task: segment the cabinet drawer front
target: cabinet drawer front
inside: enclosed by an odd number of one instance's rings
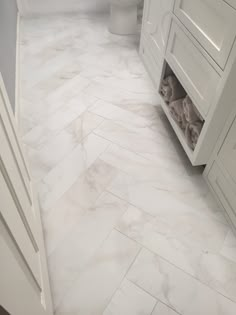
[[[224,2],[228,3],[230,5],[234,8],[236,9],[236,0],[224,0]]]
[[[236,119],[235,119],[231,126],[231,127],[227,135],[219,153],[219,160],[221,161],[232,180],[235,184],[236,186]]]
[[[171,19],[171,13],[173,12],[174,4],[174,0],[145,0],[145,6],[143,22],[143,28],[142,32],[144,32],[155,59],[158,64],[159,57],[164,55],[166,45],[168,37],[170,27]]]
[[[236,229],[236,191],[235,186],[233,186],[230,182],[227,177],[216,162],[214,162],[208,174],[207,179],[209,181],[210,185],[217,197],[220,202],[226,211],[231,220],[235,227]]]
[[[236,11],[225,2],[222,0],[198,0],[194,1],[184,0],[176,0],[175,7],[175,14],[199,42],[218,64],[223,69],[224,69],[234,41],[236,33]]]
[[[220,81],[220,75],[216,71],[209,63],[192,41],[174,21],[172,23],[166,56],[168,62],[183,86],[194,102],[201,114],[206,117],[210,107],[217,88]]]

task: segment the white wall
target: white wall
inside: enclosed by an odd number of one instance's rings
[[[19,0],[23,5],[26,9],[28,14],[48,13],[67,12],[76,12],[87,13],[104,12],[108,11],[109,7],[108,4],[108,0]]]
[[[16,39],[17,17],[17,8],[15,0],[0,0],[0,37],[1,41],[0,46],[0,71],[2,75],[8,94],[11,104],[14,111],[15,103],[15,80],[16,58]]]

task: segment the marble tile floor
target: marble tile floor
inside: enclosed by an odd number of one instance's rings
[[[106,17],[102,16],[62,15],[21,20],[21,131],[33,178],[39,193],[55,313],[59,315],[201,315],[236,315],[236,240],[202,178],[202,168],[192,168],[158,104],[159,99],[138,56],[138,36],[121,37],[110,34],[107,30]]]

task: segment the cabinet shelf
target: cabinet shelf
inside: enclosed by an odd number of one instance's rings
[[[198,141],[195,148],[193,150],[188,144],[184,130],[182,130],[178,124],[171,115],[169,107],[170,105],[166,103],[160,91],[161,90],[161,86],[163,79],[169,76],[174,76],[182,87],[185,92],[184,94],[187,95],[186,91],[183,87],[183,86],[165,59],[163,66],[159,89],[159,95],[161,99],[161,106],[167,117],[171,125],[174,130],[176,135],[188,157],[192,164],[193,165],[201,165],[198,161],[198,157],[197,153],[196,153],[199,146],[201,144],[198,138]],[[201,118],[201,120],[203,124],[202,130],[204,128],[205,120]],[[201,132],[199,137],[200,139],[201,134]],[[197,108],[193,105],[196,109],[197,111]]]

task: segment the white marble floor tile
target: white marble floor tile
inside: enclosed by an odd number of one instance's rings
[[[61,68],[56,72],[49,73],[48,79],[41,81],[32,87],[28,88],[23,84],[21,85],[22,93],[27,101],[32,105],[41,100],[47,99],[48,96],[54,91],[58,89],[64,85],[68,81],[79,74],[81,66],[74,62],[71,64],[69,63],[65,65],[61,65]],[[35,108],[29,107],[24,107],[24,112],[29,115],[35,114]],[[41,113],[44,117],[42,110]],[[33,116],[36,118],[36,115]]]
[[[118,224],[116,228],[121,232],[167,260],[214,289],[235,301],[236,301],[236,277],[232,275],[236,274],[236,264],[222,256],[220,252],[221,247],[228,229],[224,224],[209,218],[206,220],[203,216],[189,210],[178,209],[170,211],[165,209],[162,213],[155,218],[144,212],[134,207],[130,206]]]
[[[73,284],[78,274],[82,274],[86,269],[87,264],[95,264],[97,263],[96,259],[92,257],[107,237],[119,219],[127,208],[127,204],[121,200],[108,193],[104,193],[98,200],[79,217],[77,213],[77,222],[61,242],[61,244],[49,255],[49,267],[55,306],[56,308],[63,297]]]
[[[148,127],[139,127],[129,124],[129,125],[119,122],[119,123],[112,121],[107,120],[102,123],[96,130],[96,134],[101,136],[109,140],[114,143],[134,152],[138,153],[144,156],[148,155],[158,157],[161,152],[165,151],[168,155],[175,156],[176,153],[173,144],[170,139],[159,135],[155,133]]]
[[[46,79],[54,72],[58,71],[61,67],[66,65],[67,64],[70,57],[71,57],[71,53],[69,52],[63,52],[59,54],[58,54],[52,58],[50,58],[45,62],[43,68],[42,66],[37,67],[37,71],[32,71],[32,67],[31,69],[31,73],[29,68],[28,72],[26,68],[23,68],[23,72],[24,86],[29,89],[41,81]],[[27,65],[27,61],[26,59],[26,63]]]
[[[54,104],[58,104],[57,106],[59,107],[67,103],[68,101],[69,100],[74,98],[81,91],[85,90],[85,89],[89,84],[89,80],[86,79],[78,75],[67,82],[49,95],[46,100],[50,105],[50,103]],[[78,98],[77,100],[76,99],[78,105]]]
[[[85,211],[93,206],[97,199],[103,192],[112,180],[116,174],[116,169],[98,159],[91,166],[66,192],[56,203],[52,209],[50,209],[49,213],[43,217],[45,236],[48,256],[59,246],[65,237],[78,222]]]
[[[98,100],[90,109],[90,111],[107,119],[116,122],[121,122],[129,124],[133,124],[141,127],[145,127],[149,122],[150,124],[150,119],[149,121],[143,117],[140,116],[119,107],[109,102],[105,102],[101,100]]]
[[[235,304],[226,298],[236,301],[236,242],[221,211],[201,178],[202,168],[193,168],[181,148],[159,104],[160,100],[140,60],[138,53],[139,36],[120,37],[108,32],[106,17],[97,15],[89,16],[71,14],[40,17],[21,20],[21,130],[33,173],[39,192],[55,309],[58,314],[75,315],[128,314],[149,315],[228,315],[235,314]],[[142,253],[136,258],[142,247]]]
[[[183,315],[233,315],[236,311],[236,304],[211,289],[159,257],[144,249],[143,249],[127,275],[128,279],[139,286],[164,303]]]
[[[153,315],[177,315],[179,314],[172,309],[164,304],[160,302],[158,302],[152,314]]]
[[[46,136],[46,133],[40,140],[40,145],[38,145],[39,149],[28,148],[28,153],[30,164],[32,177],[36,181],[41,179],[54,167],[87,136],[104,120],[101,117],[91,113],[86,112],[76,119],[69,125],[58,133],[57,132],[53,132]],[[43,144],[41,143],[43,140],[47,141]]]
[[[201,175],[197,176],[188,176],[183,166],[179,163],[178,159],[171,158],[167,159],[160,158],[159,160],[153,161],[147,159],[135,153],[113,144],[101,155],[101,159],[112,165],[116,167],[120,170],[144,182],[152,185],[157,188],[170,191],[179,192],[185,192],[185,193],[198,190],[204,194],[206,193],[207,187]]]
[[[119,172],[109,188],[110,191],[121,198],[150,214],[154,216],[158,215],[162,212],[168,211],[168,213],[173,211],[173,209],[183,209],[183,211],[190,209],[205,216],[205,218],[212,217],[220,221],[225,223],[225,218],[216,203],[212,198],[208,191],[204,194],[199,193],[197,186],[194,189],[187,192],[178,192],[166,190],[163,183],[163,187],[160,189],[142,180],[138,179],[123,172]],[[179,181],[181,186],[182,177]]]
[[[50,108],[44,111],[44,107],[49,107],[46,105],[41,107],[40,111],[44,112],[38,114],[38,119],[44,117],[45,114],[47,117],[42,123],[37,125],[33,128],[24,136],[23,140],[25,144],[36,149],[39,149],[46,143],[51,139],[53,139],[58,132],[62,130],[68,126],[85,113],[89,106],[90,106],[97,101],[93,98],[83,93],[78,95],[66,104],[66,105],[59,108],[54,112]]]
[[[92,81],[89,86],[85,89],[85,93],[87,93],[104,101],[111,102],[115,104],[121,104],[124,102],[130,102],[134,103],[136,99],[138,103],[143,102],[145,103],[156,98],[156,103],[155,105],[159,104],[159,98],[155,92],[147,93],[141,91],[137,92],[133,92],[125,91],[121,89],[117,88],[108,88],[104,85],[95,81]],[[150,88],[152,86],[150,81]],[[110,64],[109,67],[111,66]]]
[[[125,279],[114,295],[111,301],[102,315],[119,315],[123,314],[136,315],[150,315],[157,301],[157,300],[141,289],[126,279]]]
[[[95,257],[86,264],[78,276],[76,282],[68,292],[59,306],[57,311],[64,312],[76,312],[79,314],[88,314],[93,315],[102,314],[102,313],[106,307],[138,253],[140,248],[135,242],[127,238],[121,234],[115,231],[113,231],[100,249],[95,255]]]
[[[40,200],[41,205],[43,210],[46,211],[51,208],[58,199],[71,187],[81,174],[87,170],[95,161],[103,151],[105,151],[110,143],[102,138],[99,137],[91,133],[88,137],[71,152],[44,177],[38,188]]]

